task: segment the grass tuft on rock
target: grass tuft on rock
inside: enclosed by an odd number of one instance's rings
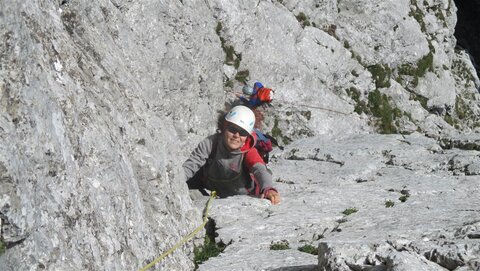
[[[380,65],[382,64],[374,64],[376,65],[371,65],[367,67],[367,70],[371,73],[377,89],[380,88],[386,88],[391,86],[390,81],[391,76],[392,72],[390,68],[391,67]]]
[[[272,242],[270,246],[270,250],[285,250],[290,249],[289,242],[286,240],[279,240],[281,241]]]
[[[318,248],[310,244],[307,244],[303,246],[298,248],[299,251],[307,253],[314,255],[318,255]]]
[[[308,19],[307,15],[305,13],[301,12],[299,14],[295,16],[297,20],[302,26],[304,29],[306,26],[310,26],[311,24]]]
[[[195,268],[198,268],[198,265],[204,262],[209,259],[209,258],[218,256],[225,248],[227,246],[222,243],[216,244],[210,237],[206,236],[204,240],[204,244],[198,247],[194,247],[194,258]]]
[[[0,256],[4,254],[6,251],[6,245],[4,241],[2,241],[4,240],[0,238]]]
[[[247,82],[249,79],[249,70],[240,70],[242,71],[238,71],[235,77],[236,80],[244,84],[247,84]]]
[[[388,208],[394,207],[395,203],[391,200],[387,200],[385,203],[385,207]]]
[[[358,212],[358,209],[354,208],[356,207],[353,207],[345,209],[342,213],[345,215],[347,215],[347,216],[352,214]]]
[[[388,97],[384,94],[380,93],[381,92],[377,89],[369,93],[368,98],[368,107],[373,116],[379,118],[379,122],[378,124],[379,128],[379,132],[383,134],[392,134],[397,132],[396,126],[394,124],[394,119],[401,116],[400,110],[394,108],[390,105]]]

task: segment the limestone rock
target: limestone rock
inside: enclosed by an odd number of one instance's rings
[[[0,1],[0,201],[1,237],[8,249],[0,258],[0,270],[125,270],[138,269],[160,255],[200,224],[203,199],[190,201],[181,165],[199,141],[216,130],[218,113],[236,100],[233,93],[258,80],[276,91],[272,107],[262,109],[264,129],[273,135],[284,149],[275,149],[270,166],[284,201],[275,207],[262,198],[234,197],[215,201],[211,217],[217,224],[218,240],[229,244],[223,254],[200,265],[199,270],[308,270],[338,266],[342,268],[368,268],[372,265],[400,270],[415,266],[431,270],[478,268],[478,214],[478,205],[480,82],[467,52],[455,49],[456,8],[453,1],[441,0],[413,1],[348,0],[268,1],[245,0],[177,1],[21,1]],[[157,269],[193,270],[192,253],[194,241],[180,248],[157,265]],[[317,256],[297,250],[306,246],[320,246],[325,247],[320,267]],[[269,249],[275,242],[288,242],[288,250]],[[406,134],[382,135],[382,125]],[[353,241],[362,250],[356,255],[346,244]],[[357,260],[365,256],[370,265]]]

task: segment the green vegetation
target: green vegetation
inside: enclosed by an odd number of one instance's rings
[[[466,83],[472,82],[474,81],[474,77],[470,70],[465,63],[461,60],[455,60],[453,61],[452,70],[453,74],[456,76],[460,79],[462,79],[466,80]]]
[[[351,57],[356,60],[358,61],[356,62],[362,63],[362,59],[360,55],[359,55],[353,51],[351,51],[352,55]]]
[[[279,127],[278,126],[278,120],[279,119],[275,118],[274,123],[274,125],[271,131],[272,136],[276,138],[278,138],[282,136],[282,133]]]
[[[391,200],[387,200],[385,203],[385,207],[388,208],[390,208],[394,206],[396,204]]]
[[[342,213],[345,215],[347,215],[347,216],[357,212],[358,210],[354,207],[349,208],[345,209]]]
[[[426,26],[424,20],[425,15],[423,13],[419,8],[417,4],[416,0],[411,0],[411,4],[414,8],[410,10],[409,15],[410,16],[414,18],[419,24],[421,28],[421,30],[424,34],[426,31]]]
[[[241,54],[237,54],[235,51],[234,47],[230,45],[230,46],[226,45],[226,41],[225,40],[221,35],[221,31],[223,27],[221,23],[222,22],[217,22],[217,25],[215,30],[220,39],[222,47],[224,51],[226,56],[225,60],[225,64],[229,65],[233,65],[237,70],[239,66],[242,59],[242,58]]]
[[[399,200],[402,202],[407,202],[405,201],[409,198],[408,197],[407,195],[403,195],[399,197]]]
[[[425,97],[421,95],[411,92],[410,95],[410,99],[417,101],[421,104],[422,107],[428,111],[427,102],[428,104],[428,98]]]
[[[388,134],[397,133],[397,129],[393,121],[402,116],[402,112],[398,109],[391,106],[387,95],[383,94],[377,89],[369,93],[368,98],[368,103],[360,99],[360,91],[353,87],[346,90],[347,94],[356,102],[354,110],[358,115],[363,113],[372,115],[378,118],[377,125],[380,133],[384,134]]]
[[[234,81],[232,80],[228,80],[225,84],[226,88],[227,87],[233,88],[234,84]]]
[[[241,70],[243,71],[238,71],[235,77],[236,80],[242,83],[247,84],[247,83],[249,76],[249,70]]]
[[[225,248],[227,246],[223,244],[224,243],[216,244],[213,238],[211,241],[210,237],[206,236],[204,240],[204,244],[198,247],[194,247],[194,258],[195,268],[198,268],[198,265],[204,262],[209,259],[209,258],[218,256]]]
[[[286,240],[280,240],[282,241],[273,242],[273,240],[270,246],[270,250],[285,250],[290,248],[289,246],[289,242]]]
[[[417,62],[415,66],[411,64],[404,64],[397,69],[398,73],[401,77],[401,75],[411,76],[415,79],[413,81],[413,85],[415,88],[418,84],[418,80],[425,75],[427,71],[433,71],[433,54],[431,50],[428,54],[423,57]],[[398,82],[401,83],[403,82]]]
[[[4,254],[6,250],[6,245],[2,238],[0,238],[0,256]]]
[[[299,13],[299,14],[295,16],[297,20],[302,26],[303,28],[307,26],[309,26],[312,24],[309,21],[307,16],[302,12]]]
[[[354,110],[357,114],[367,113],[368,112],[368,108],[366,103],[362,100],[360,100],[360,91],[354,87],[350,87],[352,88],[346,90],[347,94],[356,102]]]
[[[307,244],[303,246],[298,248],[299,251],[307,253],[314,255],[318,255],[318,248],[310,244]]]
[[[390,87],[390,79],[392,72],[390,68],[391,67],[380,65],[382,64],[376,64],[374,65],[368,66],[367,69],[372,75],[373,79],[375,82],[376,88],[381,88]]]
[[[289,144],[292,140],[286,136],[283,135],[282,132],[278,126],[279,122],[277,118],[275,118],[274,123],[274,125],[271,131],[271,135],[278,140],[278,139],[282,139],[282,140],[285,145]]]
[[[454,127],[459,128],[458,125],[460,120],[464,120],[475,119],[476,117],[474,113],[468,105],[464,98],[457,96],[455,103],[455,108],[454,114],[450,113],[445,114],[444,119],[447,123]],[[472,125],[476,125],[476,122],[475,124]]]
[[[447,113],[444,117],[443,117],[446,122],[450,125],[454,127],[456,127],[458,123],[452,116]]]
[[[461,97],[457,97],[455,103],[455,111],[459,119],[463,119],[467,118],[468,115],[472,114],[467,104],[466,103]]]
[[[440,4],[438,5],[432,6],[431,9],[432,10],[434,11],[436,18],[442,22],[443,27],[448,27],[446,18],[445,17],[442,11]],[[427,4],[426,6],[428,6]]]
[[[385,134],[389,134],[396,133],[397,130],[393,122],[393,120],[401,116],[401,110],[394,108],[390,105],[388,97],[384,94],[380,93],[381,92],[377,89],[369,93],[368,98],[368,107],[373,116],[379,118],[379,122],[378,124],[379,128],[379,132]]]

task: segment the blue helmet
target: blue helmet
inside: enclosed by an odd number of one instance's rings
[[[262,88],[263,88],[263,87],[262,83],[259,82],[255,82],[254,86],[254,90],[258,90]]]

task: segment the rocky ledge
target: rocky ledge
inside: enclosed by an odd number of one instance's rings
[[[282,151],[276,150],[271,166],[278,187],[284,199],[280,205],[273,206],[266,200],[244,196],[215,200],[211,212],[211,218],[215,224],[215,241],[226,245],[225,249],[219,256],[209,259],[199,266],[199,270],[476,270],[480,267],[480,176],[480,171],[470,170],[480,166],[480,152],[476,150],[446,149],[432,139],[416,133],[409,135],[362,135],[339,140],[317,137],[294,142]],[[197,199],[199,207],[205,199]]]

